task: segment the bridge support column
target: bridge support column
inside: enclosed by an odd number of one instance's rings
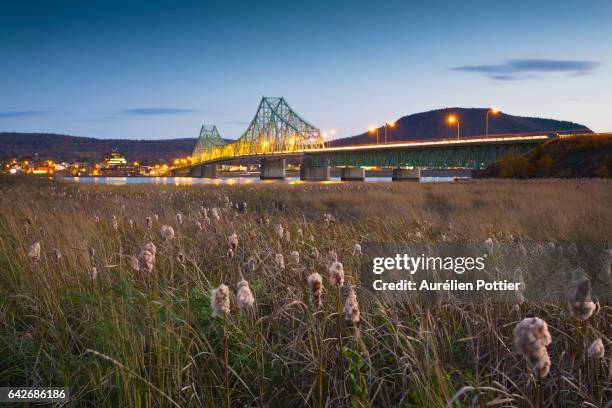
[[[260,179],[284,179],[286,176],[285,164],[286,160],[281,158],[282,159],[262,159],[260,163]]]
[[[202,165],[201,177],[206,178],[218,178],[218,174],[217,173],[218,169],[216,164],[211,164],[209,165]]]
[[[341,181],[365,181],[365,169],[358,167],[346,167],[341,169]]]
[[[198,165],[191,167],[189,170],[189,176],[191,177],[198,178],[202,177],[202,165]]]
[[[395,168],[393,170],[392,181],[419,181],[421,174],[421,169],[415,169]]]
[[[304,181],[328,181],[330,178],[330,166],[317,167],[313,167],[302,164],[300,168],[300,179]]]

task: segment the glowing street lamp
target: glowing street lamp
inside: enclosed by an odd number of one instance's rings
[[[457,125],[457,139],[461,138],[460,137],[460,122],[457,116],[453,115],[450,115],[447,119],[448,123],[452,125],[456,123]]]
[[[489,114],[491,113],[495,115],[501,113],[501,112],[499,109],[495,108],[491,108],[486,111],[485,127],[485,136],[488,137],[489,129],[488,121],[489,119]]]
[[[379,142],[379,131],[377,127],[371,126],[369,130],[370,133],[376,133],[376,143],[378,146]]]
[[[385,124],[385,145],[387,142],[387,129],[388,127],[393,128],[395,127],[395,122],[391,121],[386,123]]]

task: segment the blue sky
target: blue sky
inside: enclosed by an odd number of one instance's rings
[[[106,138],[156,139],[197,136],[201,124],[216,124],[225,138],[237,138],[246,129],[262,96],[284,96],[300,115],[323,130],[336,129],[338,137],[350,136],[403,115],[450,106],[475,107],[497,106],[511,114],[573,120],[599,131],[612,131],[611,102],[612,76],[612,1],[427,1],[248,1],[26,1],[0,1],[0,131],[49,132]]]

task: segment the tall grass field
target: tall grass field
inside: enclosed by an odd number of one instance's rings
[[[496,246],[509,242],[600,242],[608,246],[612,237],[612,182],[601,180],[478,181],[448,184],[389,183],[285,184],[170,186],[144,185],[118,186],[79,185],[44,179],[9,179],[0,180],[0,386],[69,387],[69,400],[61,406],[118,407],[605,407],[612,401],[611,306],[603,300],[581,315],[566,302],[510,304],[489,302],[424,304],[382,300],[364,289],[360,283],[361,246],[368,242],[465,242]]]

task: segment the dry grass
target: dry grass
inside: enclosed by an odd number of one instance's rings
[[[604,181],[540,181],[536,182],[484,182],[449,185],[373,184],[277,186],[204,186],[182,187],[137,186],[122,187],[80,186],[48,182],[2,185],[0,194],[0,385],[69,386],[73,405],[108,406],[216,406],[225,404],[227,392],[235,406],[471,406],[598,406],[611,399],[610,306],[604,304],[600,312],[585,322],[574,321],[563,304],[524,304],[518,312],[503,304],[450,305],[384,304],[360,290],[358,276],[359,258],[352,255],[355,243],[362,240],[414,242],[419,239],[481,242],[488,237],[500,242],[512,239],[609,241],[612,228],[612,184]],[[538,381],[527,368],[524,358],[513,349],[513,328],[524,317],[537,316],[547,321],[553,342],[548,347],[552,367],[549,376]],[[344,319],[345,294],[330,285],[327,256],[334,249],[344,267],[346,284],[355,285],[361,315],[357,327]],[[230,287],[231,313],[226,318],[212,317],[210,291],[223,283]],[[130,256],[138,256],[144,244],[151,241],[157,246],[153,272],[130,268]],[[236,304],[236,284],[246,279],[256,299],[252,312],[239,313]],[[321,309],[312,308],[307,277],[316,271],[322,275],[324,288]],[[600,336],[607,350],[604,359],[587,359],[587,348]],[[41,261],[33,263],[27,256],[30,244],[41,242]],[[209,225],[200,207],[223,208],[217,222],[208,211]],[[175,238],[163,241],[160,226],[173,226]],[[239,244],[230,258],[228,237],[236,232]],[[227,201],[248,204],[246,213],[228,207]],[[290,232],[290,239],[276,237],[277,223]],[[276,268],[275,254],[284,254],[285,270]],[[292,251],[299,251],[299,264],[290,261]],[[329,226],[322,214],[331,213],[335,219]],[[91,270],[95,267],[99,275],[91,282]],[[62,257],[56,261],[53,249],[58,249]],[[113,228],[112,215],[118,220],[117,231]],[[149,230],[146,217],[153,219]]]

